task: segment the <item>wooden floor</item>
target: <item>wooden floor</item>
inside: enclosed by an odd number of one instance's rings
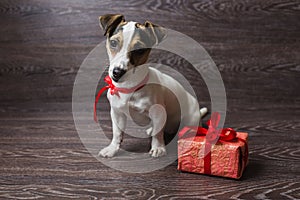
[[[176,0],[172,1],[132,0],[125,1],[43,0],[0,0],[0,174],[0,199],[76,199],[212,199],[300,199],[300,119],[300,2],[291,0],[247,1],[186,1]],[[179,172],[175,169],[177,162],[157,171],[143,174],[133,174],[120,172],[105,166],[90,154],[82,144],[75,127],[72,114],[72,91],[76,73],[84,59],[92,49],[104,39],[103,34],[98,25],[98,16],[106,13],[123,13],[128,20],[136,20],[142,22],[148,20],[188,35],[201,44],[213,58],[222,75],[227,93],[227,110],[226,125],[249,133],[250,163],[241,181]],[[184,61],[168,56],[158,56],[154,53],[151,57],[152,61],[171,65],[188,77],[200,99],[201,104],[210,107],[210,99],[205,83],[188,67],[184,68]],[[125,138],[124,146],[135,151],[147,151],[148,145]],[[103,100],[101,115],[105,118],[100,124],[110,130],[108,104]]]

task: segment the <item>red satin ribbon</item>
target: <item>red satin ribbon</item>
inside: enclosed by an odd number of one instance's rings
[[[197,131],[196,135],[191,133],[190,131],[186,132],[182,132],[178,135],[180,139],[181,138],[184,138],[192,136],[190,135],[197,136],[206,136],[205,149],[204,156],[205,154],[204,161],[204,173],[207,174],[211,174],[211,150],[212,144],[216,144],[215,143],[220,141],[224,141],[228,142],[237,139],[241,141],[245,143],[245,156],[243,161],[245,166],[248,159],[248,147],[247,143],[244,139],[238,138],[237,138],[237,134],[235,130],[231,128],[229,128],[217,129],[220,119],[220,114],[217,112],[213,112],[210,120],[208,120],[207,125],[210,127],[207,129],[200,127],[191,127],[191,129]]]
[[[143,81],[141,83],[134,87],[130,88],[119,88],[114,85],[111,78],[107,75],[104,79],[104,80],[108,85],[105,86],[99,90],[95,99],[94,106],[94,120],[97,124],[98,119],[97,118],[97,109],[96,107],[99,100],[99,99],[104,91],[110,89],[110,94],[112,95],[116,95],[119,97],[120,97],[119,93],[123,93],[128,94],[138,90],[145,86],[149,79],[149,74],[147,74]]]

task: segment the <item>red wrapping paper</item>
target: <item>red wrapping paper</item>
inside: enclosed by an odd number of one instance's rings
[[[248,134],[243,132],[236,132],[236,137],[230,141],[226,141],[220,140],[215,144],[211,146],[210,150],[211,154],[209,159],[205,158],[205,152],[205,147],[208,143],[206,139],[205,135],[198,135],[194,137],[184,137],[179,139],[178,144],[178,170],[188,172],[199,173],[232,178],[239,179],[248,163],[248,150],[247,146]],[[191,127],[185,127],[178,135],[182,135],[193,132],[196,133],[196,130]],[[207,165],[209,165],[209,170],[207,169]]]

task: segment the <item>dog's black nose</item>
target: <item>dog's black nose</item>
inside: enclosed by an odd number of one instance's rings
[[[126,72],[127,71],[118,67],[115,67],[113,70],[113,80],[117,82]]]

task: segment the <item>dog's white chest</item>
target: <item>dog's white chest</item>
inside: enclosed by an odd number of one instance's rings
[[[108,93],[107,97],[109,98],[110,104],[112,108],[113,109],[118,112],[123,113],[128,117],[132,119],[137,123],[141,125],[146,125],[150,122],[148,110],[149,108],[146,106],[150,103],[147,102],[149,101],[147,97],[142,97],[141,99],[140,95],[132,94],[133,93],[128,94],[120,93],[119,96]]]
[[[111,107],[120,111],[125,112],[123,113],[128,113],[129,110],[133,110],[142,113],[140,112],[144,112],[146,110],[146,106],[144,106],[143,99],[144,98],[137,100],[135,97],[132,93],[129,94],[119,93],[119,95],[111,95],[109,90],[108,90],[107,97],[110,102]]]
[[[109,101],[112,108],[123,111],[124,109],[125,111],[127,106],[128,108],[128,95],[126,94],[120,93],[117,95],[118,94],[111,95],[110,93],[110,89],[107,94],[107,97]]]

